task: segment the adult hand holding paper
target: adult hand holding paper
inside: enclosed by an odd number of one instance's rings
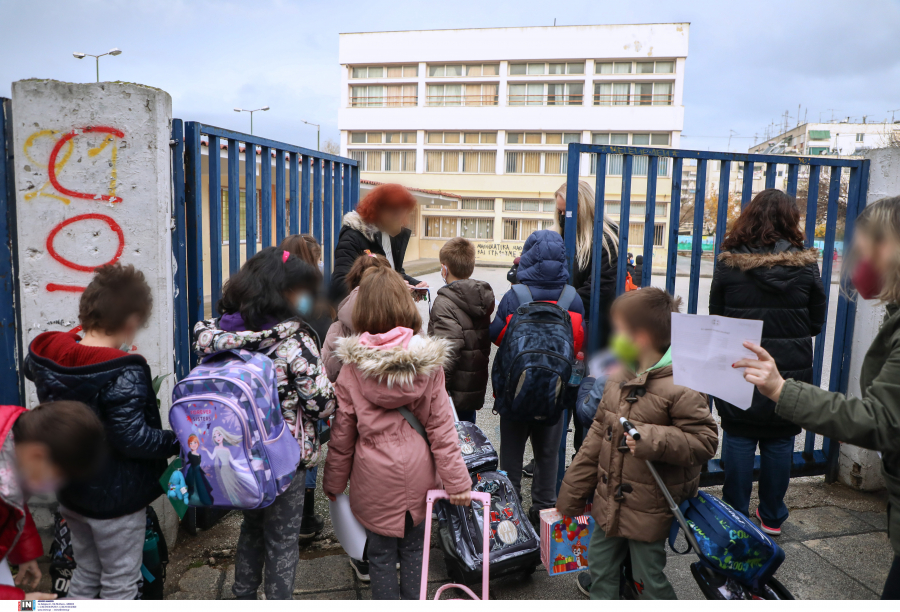
[[[732,364],[744,358],[752,359],[757,356],[743,345],[746,340],[758,345],[761,341],[763,322],[758,320],[737,319],[720,316],[707,316],[672,313],[672,342],[673,380],[676,385],[684,386],[722,399],[741,409],[745,410],[751,407],[754,385],[744,379],[743,370],[733,368]]]

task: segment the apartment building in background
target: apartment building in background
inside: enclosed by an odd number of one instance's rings
[[[689,23],[571,26],[353,33],[340,35],[341,99],[338,122],[341,133],[341,153],[360,162],[362,194],[380,182],[397,182],[417,190],[419,204],[410,222],[413,233],[406,259],[435,258],[448,238],[463,236],[476,242],[479,261],[508,262],[520,253],[523,242],[534,230],[555,227],[555,192],[566,179],[569,142],[667,147],[678,147],[684,117],[683,86],[688,45]],[[629,243],[637,249],[642,245],[648,158],[634,159]],[[672,164],[660,160],[653,244],[660,250],[666,249]],[[610,155],[607,163],[606,199],[608,213],[617,220],[620,203],[622,156]],[[580,175],[594,185],[596,160],[584,154]]]

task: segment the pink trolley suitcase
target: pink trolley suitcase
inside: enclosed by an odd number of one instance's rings
[[[423,556],[420,595],[420,600],[425,600],[427,591],[427,580],[429,565],[432,512],[434,502],[438,499],[449,499],[449,494],[443,490],[429,490],[427,494],[427,503],[425,525],[425,542]],[[471,495],[473,500],[481,501],[483,508],[483,559],[490,559],[490,511],[491,495],[487,493],[473,491]],[[442,593],[446,590],[452,588],[459,588],[474,600],[480,599],[466,585],[450,583],[442,586],[436,591],[434,599],[439,600]],[[481,600],[487,601],[489,596],[489,563],[482,562],[482,595]]]

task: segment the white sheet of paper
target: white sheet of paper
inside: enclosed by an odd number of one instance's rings
[[[761,342],[763,322],[759,320],[738,319],[719,316],[709,316],[672,313],[672,351],[674,383],[720,398],[743,410],[751,406],[754,386],[743,378],[743,368],[731,368],[734,362],[746,357],[755,358],[755,354],[743,347],[742,343],[748,340],[757,344]]]
[[[337,496],[335,502],[329,501],[330,514],[335,534],[347,554],[353,559],[362,559],[367,539],[365,529],[351,512],[349,496],[341,494]]]

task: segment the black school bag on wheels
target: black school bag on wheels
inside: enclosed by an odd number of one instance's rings
[[[518,421],[537,421],[549,424],[555,423],[563,410],[569,382],[576,359],[571,319],[568,310],[576,295],[574,287],[566,285],[556,303],[533,301],[529,288],[521,283],[511,287],[520,302],[509,323],[493,364],[492,383],[495,395],[494,411],[503,417]]]

